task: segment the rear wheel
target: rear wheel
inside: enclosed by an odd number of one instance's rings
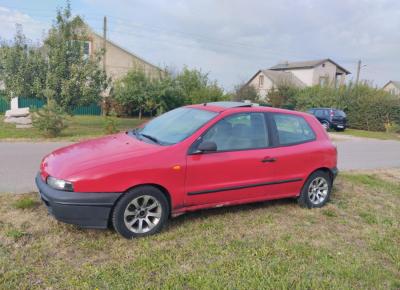
[[[164,194],[157,188],[150,186],[144,186],[135,188],[128,192],[119,200],[114,209],[112,219],[113,225],[116,231],[124,237],[128,239],[138,237],[154,234],[160,231],[167,221],[169,214],[169,209],[168,202]]]
[[[321,125],[322,123],[322,125],[325,129],[326,130],[328,131],[330,128],[330,123],[327,121],[322,121]]]
[[[332,188],[332,180],[330,176],[326,171],[319,170],[310,175],[303,187],[300,195],[298,199],[298,202],[300,206],[309,208],[320,207],[324,206],[327,202],[329,200]]]

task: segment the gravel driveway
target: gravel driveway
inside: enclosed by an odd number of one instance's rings
[[[39,168],[40,162],[43,156],[57,148],[71,144],[67,142],[42,142],[38,143],[30,142],[0,142],[0,192],[21,193],[36,191],[34,182],[34,178]],[[395,141],[361,138],[335,134],[332,138],[338,148],[339,156],[338,166],[340,170],[374,169],[394,167],[400,167],[400,141]]]

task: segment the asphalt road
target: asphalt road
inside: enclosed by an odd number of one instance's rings
[[[34,180],[35,175],[38,171],[40,162],[43,156],[57,148],[71,144],[66,142],[43,142],[39,143],[29,142],[0,142],[0,192],[21,193],[36,191]],[[335,135],[334,142],[338,147],[339,157],[338,166],[340,170],[375,169],[381,168],[400,167],[400,141],[385,141],[381,140],[340,136]]]

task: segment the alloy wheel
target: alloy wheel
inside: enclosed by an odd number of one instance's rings
[[[160,221],[162,214],[162,208],[160,204],[157,199],[149,195],[142,195],[132,200],[127,206],[124,213],[124,222],[126,226],[130,231],[134,233],[139,234],[145,233],[151,231]]]
[[[328,194],[329,189],[329,185],[326,179],[322,177],[316,177],[310,184],[308,190],[308,196],[310,200],[314,205],[318,205],[324,202]]]
[[[325,130],[329,130],[329,126],[330,127],[328,122],[323,122],[322,125],[323,126]]]

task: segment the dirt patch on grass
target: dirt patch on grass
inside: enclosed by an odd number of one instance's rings
[[[184,215],[172,220],[163,232],[155,236],[130,241],[121,238],[111,230],[82,230],[74,226],[59,223],[49,216],[44,205],[15,207],[16,203],[23,199],[38,201],[36,193],[22,196],[0,195],[0,288],[55,288],[59,289],[130,288],[186,288],[190,289],[241,288],[400,288],[400,199],[399,170],[384,170],[370,172],[343,174],[337,179],[331,201],[324,208],[311,210],[300,208],[292,199],[201,211]]]

